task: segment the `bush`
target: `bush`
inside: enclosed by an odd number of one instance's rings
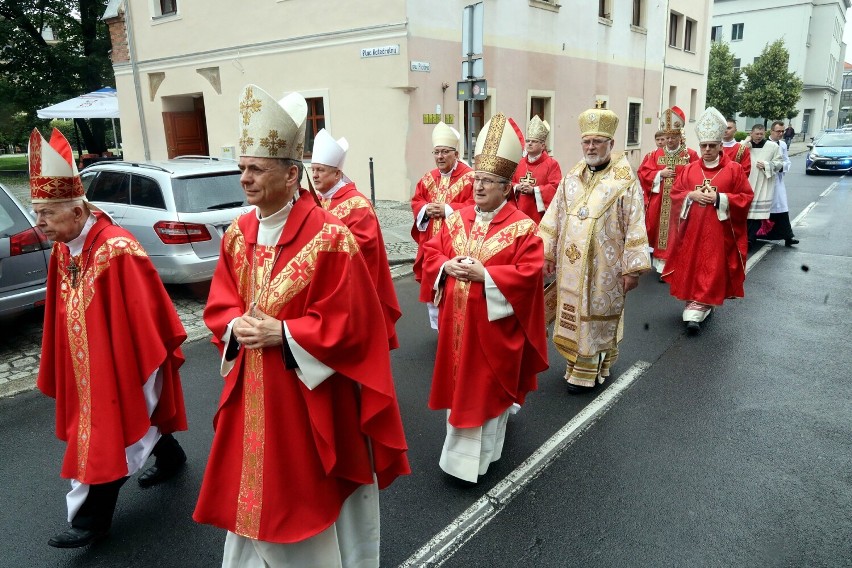
[[[742,142],[745,138],[749,136],[749,133],[744,131],[737,131],[734,136],[734,139],[738,142]]]

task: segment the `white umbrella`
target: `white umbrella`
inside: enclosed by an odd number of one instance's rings
[[[37,111],[37,117],[42,118],[51,118],[70,119],[79,118],[83,119],[94,118],[107,118],[112,119],[112,125],[114,133],[117,137],[114,121],[115,117],[120,119],[116,88],[107,87],[50,106]],[[120,148],[120,141],[116,140],[116,141]]]

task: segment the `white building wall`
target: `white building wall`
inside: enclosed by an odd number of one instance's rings
[[[156,18],[157,1],[132,2],[132,61],[114,65],[122,118],[125,156],[130,159],[144,158],[143,129],[147,136],[150,158],[163,160],[167,155],[162,112],[192,108],[193,101],[203,96],[210,153],[217,156],[237,142],[237,101],[244,85],[253,82],[278,97],[292,91],[324,99],[326,126],[335,137],[345,136],[351,142],[345,172],[369,194],[369,158],[374,159],[377,199],[408,200],[418,179],[431,167],[431,125],[423,117],[438,111],[451,115],[457,128],[464,131],[463,105],[455,100],[456,84],[461,78],[461,27],[463,7],[471,1],[366,0],[345,11],[333,0],[284,0],[246,3],[237,11],[221,0],[178,0],[178,15]],[[641,26],[631,26],[633,0],[609,0],[609,18],[598,18],[597,2],[585,1],[583,10],[566,1],[521,0],[514,2],[485,0],[485,75],[490,93],[485,105],[486,118],[499,110],[509,115],[525,130],[532,97],[547,97],[552,134],[548,145],[566,168],[581,158],[576,117],[601,97],[621,117],[615,147],[626,150],[635,166],[653,146],[653,134],[658,125],[666,51],[667,3],[643,0]],[[707,17],[696,16],[696,53],[685,54],[687,60],[672,64],[667,82],[697,89],[696,109],[703,109],[706,78]],[[639,136],[635,143],[627,143],[628,104],[641,103]],[[398,44],[398,55],[363,58],[360,49]],[[691,12],[708,13],[710,0],[670,0]],[[428,71],[412,71],[411,61],[428,63]]]
[[[790,56],[788,70],[797,74],[804,81],[804,88],[798,105],[799,115],[791,121],[797,132],[802,133],[805,126],[810,134],[835,125],[839,108],[839,92],[845,49],[842,39],[846,10],[851,6],[848,0],[714,0],[712,26],[722,26],[722,39],[730,45],[735,57],[740,58],[742,67],[752,63],[769,43],[782,38]],[[738,128],[745,129],[761,119],[738,117]],[[732,40],[733,24],[743,23],[743,35],[741,40]]]

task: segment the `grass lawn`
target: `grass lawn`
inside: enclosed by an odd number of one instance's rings
[[[27,157],[25,153],[21,155],[0,155],[0,171],[7,170],[27,170]]]

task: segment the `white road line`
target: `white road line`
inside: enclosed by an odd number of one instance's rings
[[[816,206],[817,202],[816,201],[810,203],[800,214],[795,217],[791,224],[793,226],[798,226],[805,216]],[[824,194],[832,189],[831,185]]]
[[[834,182],[822,193],[821,193],[819,197],[821,198],[825,197],[831,193],[839,184],[839,182]]]
[[[611,408],[616,401],[652,364],[644,361],[637,361],[579,413],[566,424],[511,473],[399,566],[399,568],[428,567],[438,567],[489,522],[516,496],[556,458],[587,428]]]
[[[745,272],[748,273],[758,262],[764,258],[773,247],[775,245],[769,243],[764,245],[747,260]]]

